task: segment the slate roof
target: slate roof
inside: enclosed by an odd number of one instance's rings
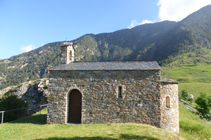
[[[57,70],[161,70],[161,68],[157,63],[156,61],[115,61],[107,62],[101,61],[103,62],[73,62],[66,64],[61,64],[50,69],[50,71]]]
[[[164,83],[168,83],[177,84],[180,83],[171,79],[166,78],[161,76],[161,82]]]

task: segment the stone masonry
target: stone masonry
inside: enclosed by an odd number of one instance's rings
[[[160,127],[160,100],[159,81],[159,71],[51,71],[51,77],[55,77],[50,79],[51,87],[51,95],[48,101],[51,106],[49,106],[49,113],[52,114],[48,116],[48,123],[67,123],[67,114],[68,93],[73,89],[77,89],[81,92],[82,96],[82,123],[123,123],[127,122],[142,123],[148,124]],[[125,90],[123,94],[123,98],[119,99],[117,96],[117,92],[116,90],[119,85],[125,85]]]
[[[66,61],[66,59],[72,59],[65,54],[61,54],[61,62],[64,63],[50,70],[49,89],[50,95],[48,98],[48,103],[47,124],[68,124],[68,116],[72,114],[69,111],[69,103],[70,105],[69,96],[74,89],[79,90],[82,96],[81,115],[81,124],[98,123],[136,123],[153,125],[168,131],[179,132],[178,97],[178,83],[174,81],[160,76],[160,68],[156,62],[141,62],[143,61],[134,62],[74,62],[70,60]],[[167,107],[166,102],[166,97],[169,95],[170,107]],[[62,53],[69,53],[69,52],[62,49],[68,48],[68,44],[66,47],[61,47]],[[72,44],[70,46],[72,52],[71,53],[74,54],[74,48]],[[119,97],[119,86],[121,90],[121,98]],[[62,56],[66,56],[68,58],[63,58]]]
[[[179,116],[178,99],[178,82],[172,81],[174,80],[165,80],[168,78],[161,78],[161,128],[162,128],[168,131],[179,132]],[[166,98],[169,97],[170,97],[170,107],[167,107],[166,104]]]

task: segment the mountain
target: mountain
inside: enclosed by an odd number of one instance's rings
[[[76,49],[76,61],[109,61],[148,60],[153,60],[157,61],[163,66],[173,61],[176,56],[185,52],[196,50],[201,47],[205,47],[210,50],[211,34],[211,4],[190,15],[186,18],[179,22],[166,21],[150,24],[139,25],[131,29],[126,29],[120,30],[110,33],[104,33],[95,35],[93,34],[87,34],[75,40],[72,40]],[[52,43],[49,43],[35,50],[6,59],[0,60],[0,89],[8,86],[15,85],[31,80],[42,78],[48,76],[48,68],[52,67],[60,63],[60,46],[62,42],[56,42]]]

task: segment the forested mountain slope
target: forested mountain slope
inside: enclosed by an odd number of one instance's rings
[[[72,41],[76,47],[76,55],[75,57],[76,61],[113,61],[117,60],[121,61],[130,60],[154,60],[163,65],[172,62],[172,58],[189,50],[202,46],[207,46],[207,49],[210,49],[211,35],[211,6],[207,6],[190,15],[182,21],[178,22],[165,21],[151,24],[146,24],[137,26],[131,29],[125,29],[109,33],[104,33],[95,35],[93,34],[88,34]],[[48,70],[47,69],[60,63],[60,46],[62,42],[55,42],[53,43],[49,43],[35,50],[9,58],[9,59],[0,60],[0,89],[5,87],[19,84],[23,82],[40,78],[47,77]]]

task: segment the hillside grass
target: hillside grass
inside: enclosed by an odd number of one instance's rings
[[[206,92],[210,97],[211,95],[211,83],[179,83],[179,91],[186,90],[189,92],[189,93],[194,95],[194,99],[196,99],[199,95],[200,97],[200,92]]]
[[[179,118],[180,134],[182,137],[188,140],[199,140],[197,139],[203,140],[207,139],[208,140],[211,138],[211,124],[207,123],[202,119],[197,114],[192,111],[188,109],[183,105],[180,102],[179,107]]]
[[[43,109],[40,116],[39,112],[31,117],[27,118],[20,119],[9,123],[1,124],[0,127],[0,140],[7,139],[5,140],[12,139],[50,139],[61,139],[65,140],[70,139],[75,139],[86,140],[84,139],[93,140],[101,139],[106,140],[129,139],[133,139],[156,140],[169,140],[184,139],[180,137],[179,138],[178,134],[172,132],[168,132],[149,125],[135,124],[131,123],[121,124],[88,124],[72,125],[58,124],[54,124],[50,125],[46,124],[46,109]]]
[[[200,95],[200,92],[205,92],[209,95],[211,96],[211,50],[209,46],[198,46],[192,47],[194,46],[189,46],[189,49],[185,50],[180,54],[175,55],[177,56],[167,58],[167,61],[172,63],[167,63],[166,65],[163,61],[164,66],[162,68],[161,75],[168,78],[175,80],[179,82],[179,91],[186,90],[191,94],[193,94],[195,99]]]
[[[170,56],[165,60],[162,61],[162,74],[163,76],[168,78],[173,79],[181,83],[211,83],[211,49],[210,45],[204,46],[200,46],[198,45],[194,46],[190,45],[192,46],[188,46],[184,47],[187,48],[174,56],[175,57]]]
[[[200,63],[196,65],[192,64],[188,64],[181,67],[175,66],[162,67],[162,76],[175,80],[181,83],[211,83],[211,64],[204,63]]]
[[[18,124],[7,123],[0,127],[4,127],[4,129],[1,129],[1,139],[56,139],[81,139],[79,140],[88,139],[92,140],[95,139],[105,139],[105,140],[109,139],[113,140],[120,139],[136,139],[157,140],[171,140],[182,139],[177,134],[164,131],[165,130],[157,129],[157,128],[146,125],[136,124],[92,124],[70,125],[64,125],[58,124],[48,125],[26,124],[22,123]]]
[[[93,140],[102,139],[106,140],[127,139],[133,139],[156,140],[169,140],[182,139],[184,138],[188,140],[202,140],[211,138],[211,125],[205,122],[196,114],[181,104],[179,104],[179,111],[180,135],[172,132],[168,132],[158,128],[149,125],[135,124],[131,123],[121,124],[84,124],[76,125],[54,124],[50,125],[46,124],[46,120],[47,114],[46,116],[47,109],[42,110],[41,116],[39,112],[31,117],[27,118],[20,119],[9,123],[1,124],[0,127],[0,139],[34,139],[52,139],[50,140],[65,139],[63,140],[72,139],[84,140],[86,139],[90,140],[95,139]]]
[[[163,67],[162,68],[162,76],[175,80],[179,82],[179,87],[178,91],[186,90],[191,94],[193,94],[195,99],[199,96],[200,96],[200,92],[205,92],[209,95],[211,96],[211,65],[206,63],[201,63],[196,65],[188,64],[186,65],[181,67],[175,66],[169,67],[171,66]]]

